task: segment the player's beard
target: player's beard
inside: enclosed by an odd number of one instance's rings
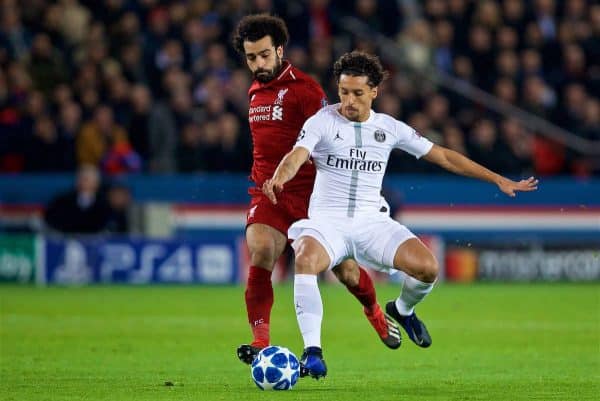
[[[281,68],[282,64],[282,60],[278,57],[276,57],[275,64],[274,68],[270,70],[262,69],[258,69],[254,71],[253,75],[255,79],[262,83],[266,83],[270,81],[275,78],[275,77],[279,72]]]
[[[342,113],[348,120],[356,122],[359,121],[359,110],[355,108],[350,108],[347,106],[344,107],[344,112]]]

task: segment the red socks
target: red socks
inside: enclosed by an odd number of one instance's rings
[[[372,312],[372,308],[376,303],[376,294],[374,286],[372,280],[368,274],[364,269],[359,267],[360,273],[359,284],[354,287],[347,286],[347,288],[359,301],[365,308],[365,311],[368,313]]]
[[[253,334],[254,340],[251,345],[259,348],[263,348],[269,345],[270,339],[269,331],[270,315],[273,302],[273,289],[271,279],[272,272],[256,266],[250,266],[245,296],[248,318]]]
[[[251,327],[254,339],[251,345],[262,349],[270,344],[270,332],[269,327],[271,310],[274,298],[271,277],[272,272],[256,266],[250,266],[245,296],[248,319]],[[363,268],[360,268],[360,276],[358,285],[354,287],[347,287],[350,292],[354,295],[365,308],[365,312],[369,313],[373,313],[373,308],[376,304],[376,295],[373,283],[369,275]]]

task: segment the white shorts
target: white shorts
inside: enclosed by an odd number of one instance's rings
[[[297,239],[304,236],[310,236],[319,242],[326,250],[330,259],[329,270],[346,259],[353,258],[361,265],[380,271],[388,272],[394,270],[393,261],[397,248],[408,239],[417,237],[403,225],[392,219],[388,215],[381,213],[374,213],[352,218],[346,218],[322,216],[297,221],[288,229],[288,237],[293,240],[292,246],[296,251]]]

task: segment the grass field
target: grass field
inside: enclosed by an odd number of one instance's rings
[[[419,349],[407,339],[399,350],[391,351],[382,345],[363,316],[358,303],[339,285],[322,285],[325,314],[322,340],[330,375],[321,381],[303,379],[289,392],[261,392],[251,381],[248,368],[234,356],[236,345],[249,339],[249,329],[246,324],[242,287],[136,287],[45,288],[0,286],[0,400],[40,400],[362,400],[600,400],[600,285],[550,284],[528,285],[500,284],[459,285],[441,284],[420,307],[418,312],[428,326],[434,340],[431,349]],[[272,340],[300,354],[302,346],[292,306],[292,286],[276,287]],[[378,288],[380,303],[395,296],[399,288],[385,285]]]

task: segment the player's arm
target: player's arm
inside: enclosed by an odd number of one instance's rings
[[[283,158],[276,169],[272,178],[266,180],[263,184],[262,191],[269,199],[273,204],[277,204],[276,194],[282,191],[284,184],[291,180],[297,173],[300,168],[309,158],[309,150],[301,146],[296,146],[289,152]]]
[[[434,144],[430,151],[422,158],[436,164],[447,170],[457,174],[476,178],[496,184],[500,190],[509,196],[514,197],[516,191],[532,191],[537,189],[538,180],[533,177],[517,182],[502,176],[490,170],[457,152],[447,148],[440,146]]]

